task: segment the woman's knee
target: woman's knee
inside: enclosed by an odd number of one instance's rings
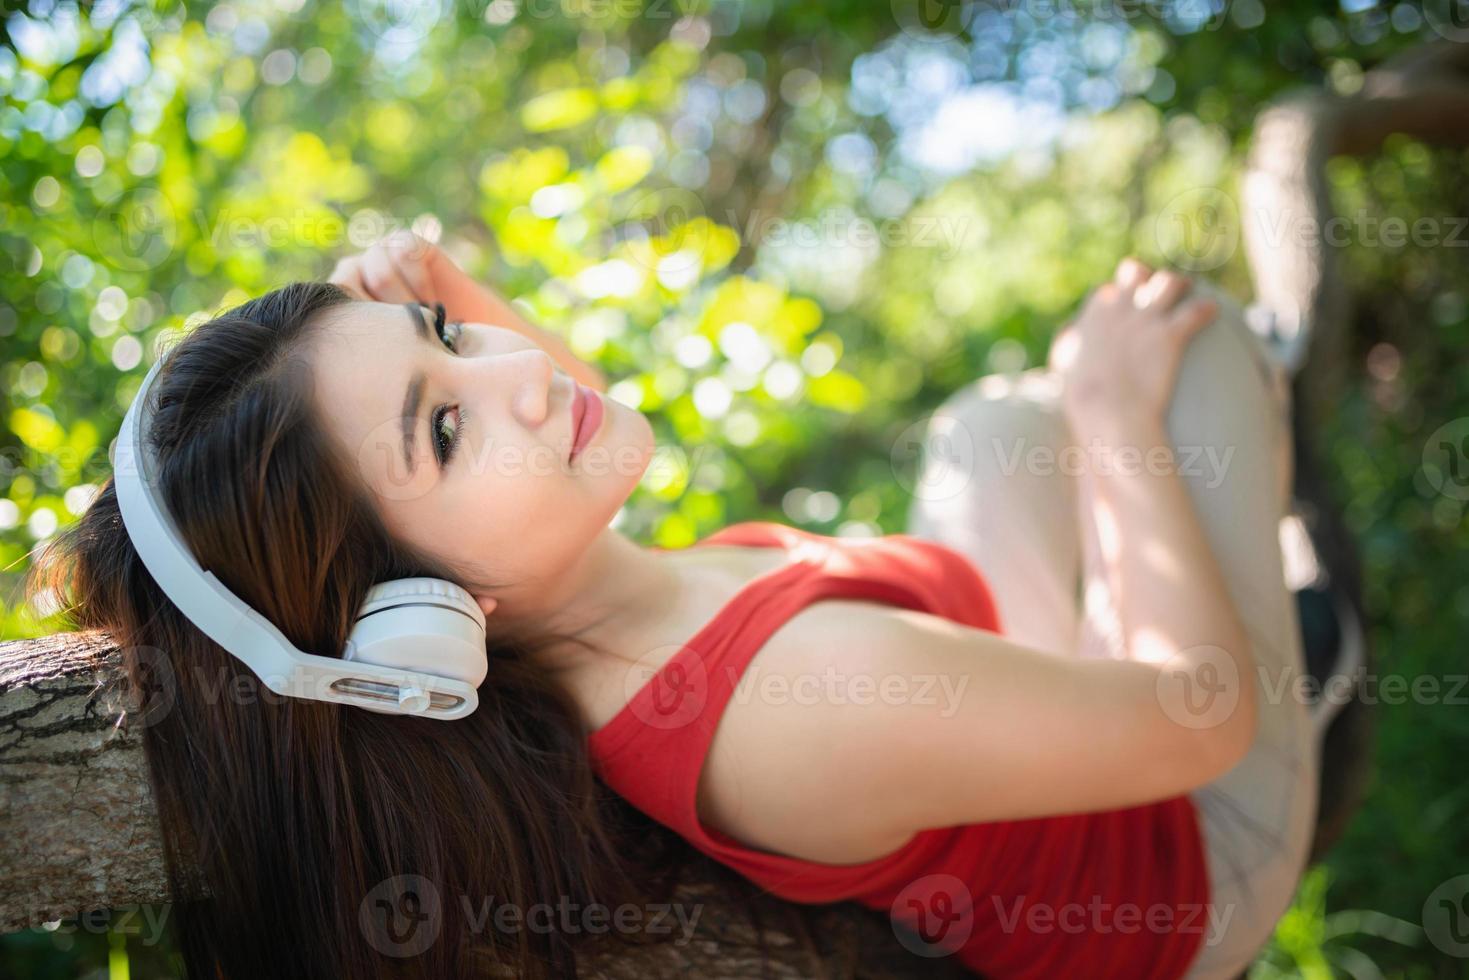
[[[1288,391],[1282,370],[1273,360],[1263,339],[1249,327],[1242,304],[1211,280],[1198,277],[1193,284],[1192,295],[1211,299],[1218,304],[1218,315],[1193,337],[1184,353],[1175,394],[1175,404],[1201,391],[1218,390],[1234,402],[1253,401],[1264,406],[1278,405]]]
[[[1067,428],[1061,411],[1059,377],[1043,368],[1035,368],[1024,372],[982,376],[951,395],[934,413],[933,431],[944,430],[972,447],[976,455],[988,460],[1012,455],[1013,450],[1042,446],[1057,452],[1067,441]]]
[[[1219,301],[1219,315],[1191,338],[1182,359],[1166,420],[1178,471],[1185,478],[1215,547],[1231,555],[1238,549],[1269,550],[1278,563],[1278,525],[1290,495],[1290,398],[1287,378],[1260,338],[1246,323],[1241,305],[1207,280],[1195,281],[1195,290]],[[1225,565],[1255,568],[1258,575],[1278,576],[1279,572],[1258,571],[1265,558],[1226,560]]]
[[[983,376],[953,393],[920,425],[921,459],[915,492],[917,510],[946,511],[972,500],[982,487],[992,499],[1006,492],[1004,488],[1025,482],[1049,459],[1052,469],[1070,439],[1060,408],[1057,379],[1042,368],[1016,374]]]

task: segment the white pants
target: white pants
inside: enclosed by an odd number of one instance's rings
[[[1178,467],[1252,643],[1259,714],[1257,738],[1247,755],[1232,771],[1191,793],[1201,818],[1215,923],[1187,976],[1196,980],[1236,977],[1250,965],[1292,899],[1307,857],[1315,819],[1319,760],[1306,706],[1294,693],[1294,680],[1305,673],[1296,610],[1284,580],[1278,526],[1289,504],[1290,468],[1289,386],[1255,334],[1245,326],[1239,305],[1205,281],[1194,287],[1220,300],[1220,316],[1194,336],[1185,353],[1166,423]],[[1098,546],[1076,460],[1087,458],[1072,439],[1060,408],[1057,378],[1042,368],[1016,375],[983,377],[958,392],[934,413],[947,419],[930,425],[907,532],[941,542],[970,557],[994,592],[1005,634],[1020,644],[1083,656],[1125,657],[1116,614],[1100,565]],[[974,468],[960,480],[951,472],[955,464]]]

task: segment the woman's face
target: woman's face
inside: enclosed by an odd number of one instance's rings
[[[540,347],[508,328],[449,321],[440,337],[432,308],[357,301],[323,313],[309,352],[317,402],[329,435],[356,465],[391,533],[428,553],[475,571],[480,580],[510,584],[527,599],[538,592],[538,583],[555,583],[607,526],[646,470],[654,448],[651,426],[642,414],[601,394],[604,410],[601,422],[572,460],[575,383]]]

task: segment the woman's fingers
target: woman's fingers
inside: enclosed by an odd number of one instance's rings
[[[1155,271],[1137,259],[1128,256],[1119,264],[1113,281],[1117,289],[1139,309],[1165,313],[1172,309],[1190,290],[1192,283],[1188,278],[1168,270]]]
[[[386,251],[399,277],[413,293],[417,299],[427,301],[436,296],[432,273],[435,246],[414,233],[403,231],[394,234],[382,244],[382,249]]]
[[[405,303],[418,301],[421,297],[402,277],[388,250],[381,245],[375,245],[362,255],[363,281],[372,299],[380,302]]]
[[[1147,310],[1159,313],[1166,313],[1173,309],[1177,304],[1192,288],[1192,283],[1189,279],[1164,269],[1152,275],[1134,294],[1135,305],[1141,310]]]
[[[1068,326],[1054,337],[1050,346],[1047,359],[1049,368],[1053,371],[1063,373],[1071,367],[1080,351],[1081,335],[1075,327]]]
[[[358,299],[367,300],[371,298],[362,279],[361,256],[353,256],[339,260],[328,278],[328,282],[337,285]]]
[[[1123,260],[1117,268],[1114,279],[1117,286],[1125,293],[1132,293],[1144,283],[1153,272],[1150,268],[1135,258],[1129,257]]]
[[[393,234],[361,254],[340,260],[328,279],[362,299],[390,303],[430,302],[438,295],[434,279],[439,254],[435,246],[411,232],[404,231]]]
[[[1184,303],[1171,312],[1166,322],[1167,329],[1178,333],[1185,341],[1203,327],[1215,319],[1219,311],[1218,303],[1212,299],[1198,298]]]
[[[1108,305],[1116,302],[1124,296],[1121,288],[1115,283],[1103,283],[1095,288],[1088,299],[1086,305],[1091,306]]]

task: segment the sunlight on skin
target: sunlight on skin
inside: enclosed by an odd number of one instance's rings
[[[1144,624],[1134,627],[1128,659],[1151,663],[1166,663],[1176,655],[1172,644],[1163,633]]]
[[[1153,540],[1146,540],[1141,546],[1144,560],[1160,573],[1181,576],[1183,572],[1183,568],[1174,555],[1167,547]]]
[[[1091,524],[1091,530],[1095,533],[1104,567],[1105,583],[1095,583],[1092,588],[1099,588],[1110,594],[1115,603],[1115,576],[1113,572],[1122,547],[1122,530],[1118,521],[1115,506],[1107,500],[1098,500],[1092,489],[1096,474],[1087,473],[1082,475],[1083,519]],[[1165,663],[1177,653],[1160,629],[1148,622],[1134,623],[1130,638],[1120,656],[1128,659],[1151,663]],[[1146,565],[1160,575],[1182,578],[1184,569],[1176,554],[1166,544],[1145,532],[1129,532],[1129,537]],[[1093,596],[1090,601],[1097,604],[1103,601],[1101,596]]]
[[[1103,560],[1109,568],[1115,565],[1121,546],[1121,531],[1112,505],[1105,501],[1098,500],[1094,494],[1089,494],[1091,505],[1089,509],[1092,516]]]

